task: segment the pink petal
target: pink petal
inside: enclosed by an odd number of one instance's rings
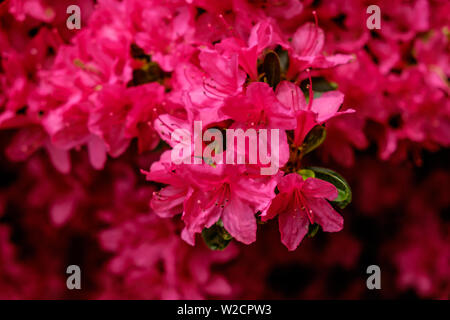
[[[299,174],[295,173],[291,173],[286,175],[281,179],[281,180],[277,186],[278,190],[282,193],[284,192],[288,192],[295,188],[300,188],[303,184],[304,183],[302,178]]]
[[[252,46],[254,47],[247,48],[243,48],[240,50],[239,57],[239,65],[243,68],[245,72],[249,74],[251,80],[258,80],[257,63],[257,59],[258,55],[257,50],[257,46]]]
[[[336,187],[332,184],[326,181],[318,179],[312,178],[308,178],[303,185],[302,192],[307,198],[311,197],[320,198],[325,198],[332,201],[337,198],[338,194]]]
[[[281,235],[281,240],[284,245],[291,251],[295,250],[298,246],[308,231],[309,223],[308,218],[298,210],[295,214],[294,211],[287,211],[279,216],[279,228]]]
[[[179,214],[183,212],[183,203],[185,199],[187,192],[187,188],[181,187],[168,186],[162,189],[152,197],[150,204],[152,208],[158,216],[165,218],[169,217],[173,217],[174,215]]]
[[[284,212],[289,204],[290,196],[288,193],[280,193],[273,199],[269,208],[266,213],[267,214],[261,215],[261,217],[263,221],[267,221],[274,218],[275,216]]]
[[[269,127],[277,129],[291,129],[295,128],[295,120],[294,115],[292,111],[289,107],[284,105],[279,102],[274,93],[272,88],[268,84],[261,82],[252,82],[247,88],[246,95],[252,102],[256,107],[265,111],[269,118]]]
[[[342,230],[343,226],[343,219],[341,215],[335,211],[332,207],[326,200],[319,198],[307,198],[307,202],[308,206],[313,212],[314,217],[316,222],[321,225],[323,230],[327,232],[336,232]]]
[[[313,112],[309,111],[300,111],[298,112],[297,113],[297,125],[294,132],[294,141],[295,145],[300,146],[303,142],[306,136],[312,128],[318,124],[316,117],[316,116]]]
[[[37,126],[29,126],[19,130],[13,137],[11,142],[6,149],[6,156],[13,161],[24,161],[39,148],[43,145],[46,139],[46,134],[41,127]]]
[[[322,50],[324,43],[324,34],[323,30],[317,27],[312,23],[306,23],[297,30],[293,36],[292,41],[292,46],[297,54],[301,56],[314,56],[320,54]]]
[[[256,240],[256,230],[257,228],[255,216],[255,212],[252,211],[249,206],[239,199],[234,197],[228,204],[225,208],[222,217],[223,223],[226,230],[237,240],[246,244],[250,244]]]
[[[187,198],[184,203],[184,212],[182,218],[186,225],[186,230],[189,234],[193,234],[201,232],[205,228],[211,227],[214,223],[218,221],[220,217],[223,210],[220,206],[216,206],[213,202],[212,205],[209,205],[211,201],[212,193],[208,193],[201,191],[196,190],[191,193]]]
[[[88,145],[88,149],[89,159],[91,164],[95,169],[99,170],[103,169],[105,161],[106,161],[106,147],[104,143],[99,137],[95,135],[91,135],[91,137],[88,142],[87,147]]]
[[[57,148],[50,143],[47,143],[46,147],[49,154],[52,162],[56,169],[62,173],[66,174],[69,173],[71,168],[70,155],[69,151]]]
[[[297,110],[306,110],[306,103],[304,95],[299,86],[296,85],[288,81],[281,81],[278,85],[276,89],[276,94],[277,98],[283,105],[288,106],[292,110],[296,111]]]
[[[238,68],[238,55],[236,54],[228,58],[215,51],[206,49],[199,54],[200,63],[202,67],[214,82],[216,86],[220,87],[223,92],[226,92],[231,95],[239,92],[246,79],[246,74]]]
[[[336,115],[337,112],[342,104],[344,100],[344,94],[338,91],[331,91],[323,93],[320,98],[314,99],[311,107],[312,111],[318,114],[317,122],[321,123],[329,119]]]
[[[309,62],[313,68],[330,68],[338,66],[344,64],[348,63],[355,59],[354,55],[342,54],[335,54],[337,55],[327,56],[322,56],[322,55],[314,57],[314,58],[315,59],[309,60]]]
[[[56,226],[61,226],[67,222],[71,216],[74,210],[75,200],[73,196],[67,196],[69,197],[64,197],[57,200],[52,204],[50,211],[50,215],[52,223]]]

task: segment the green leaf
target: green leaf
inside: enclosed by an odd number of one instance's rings
[[[314,171],[307,169],[302,169],[297,172],[297,173],[301,175],[303,179],[304,180],[305,180],[310,177],[314,178],[315,176]]]
[[[310,237],[314,237],[317,233],[319,229],[320,228],[318,224],[314,223],[315,224],[310,224],[308,228],[308,231],[307,236]]]
[[[304,140],[304,141],[300,147],[300,148],[302,155],[304,155],[314,150],[318,147],[325,141],[326,135],[326,130],[324,126],[318,125],[317,125],[308,133]]]
[[[267,82],[273,89],[277,86],[281,79],[281,68],[279,56],[273,51],[268,51],[270,52],[267,52],[264,58],[263,65],[263,71],[267,80]]]
[[[323,77],[312,77],[312,90],[315,92],[320,92],[322,93],[328,91],[336,90],[338,86],[337,87],[337,83],[328,81],[328,80]],[[300,83],[300,87],[305,94],[309,94],[309,88],[308,90],[309,82],[309,78],[305,79]]]
[[[220,220],[209,228],[203,229],[202,234],[203,239],[206,244],[210,249],[215,250],[222,250],[226,248],[232,239],[232,236],[227,232],[223,226],[223,222]]]
[[[314,171],[315,177],[322,180],[332,183],[336,187],[338,191],[338,197],[334,200],[332,202],[342,209],[346,207],[350,203],[352,199],[352,193],[351,189],[349,185],[344,178],[337,173],[329,169],[322,168],[318,167],[309,167],[305,169],[308,169]]]

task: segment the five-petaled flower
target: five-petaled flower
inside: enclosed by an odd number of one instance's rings
[[[318,179],[309,177],[305,181],[300,174],[292,173],[283,177],[277,186],[279,193],[273,200],[266,214],[262,214],[262,220],[266,221],[273,218],[278,215],[280,233],[283,244],[290,250],[295,250],[308,231],[309,225],[316,223],[320,225],[325,232],[336,232],[342,230],[343,226],[343,219],[341,215],[336,212],[327,200],[331,201],[336,199],[338,195],[338,191],[334,185],[328,182]]]

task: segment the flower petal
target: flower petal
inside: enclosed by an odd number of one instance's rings
[[[254,214],[255,214],[247,204],[237,198],[233,198],[228,204],[225,208],[222,219],[225,229],[237,240],[246,244],[250,244],[256,240],[256,228],[257,230],[256,220]]]
[[[316,198],[325,198],[332,201],[337,198],[338,194],[336,187],[332,184],[326,181],[320,179],[312,178],[307,178],[303,186],[302,191],[307,198],[313,197]]]
[[[309,198],[306,200],[308,206],[313,212],[315,220],[319,225],[321,225],[323,230],[327,232],[336,232],[342,230],[343,226],[343,219],[341,215],[335,211],[332,207],[326,200],[319,198]]]
[[[322,50],[324,43],[325,36],[323,30],[319,28],[312,23],[306,23],[297,30],[293,36],[292,41],[292,45],[296,53],[301,56],[314,56],[320,54]]]
[[[281,235],[281,240],[284,245],[291,251],[296,249],[308,231],[309,222],[307,216],[303,214],[298,210],[296,214],[294,211],[289,211],[279,215],[279,228]]]
[[[335,116],[343,102],[344,98],[344,94],[338,91],[330,91],[324,93],[320,98],[314,99],[311,108],[314,112],[318,114],[317,122],[321,123]]]
[[[286,193],[280,193],[273,199],[269,208],[266,213],[266,214],[261,215],[261,217],[263,221],[267,221],[273,218],[277,215],[283,213],[286,209],[289,202],[289,200],[290,194]]]

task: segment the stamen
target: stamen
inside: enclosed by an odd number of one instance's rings
[[[313,16],[314,14],[315,24],[318,29],[318,19],[316,11],[314,11],[316,10],[312,11]]]
[[[308,111],[311,110],[312,103],[314,98],[314,94],[312,88],[312,82],[311,75],[309,67],[306,71],[308,73],[309,83],[308,87],[309,91],[309,100],[307,108]]]
[[[229,185],[226,183],[221,186],[220,187],[218,191],[214,193],[212,199],[205,205],[204,209],[210,208],[212,205],[217,206],[221,205],[219,207],[224,208],[226,203],[228,202],[229,196],[230,194]]]
[[[305,42],[307,43],[307,47],[303,50],[303,55],[310,55],[310,53],[309,52],[314,45],[314,41],[317,37],[317,34],[319,29],[318,25],[318,21],[316,11],[313,11],[313,14],[315,18],[315,24],[316,28],[313,29],[313,32],[310,32]]]
[[[297,93],[293,90],[291,90],[292,102],[293,107],[294,111],[298,111],[300,110],[298,98]]]
[[[207,83],[205,79],[202,84],[204,91],[203,91],[206,97],[217,100],[222,100],[227,97],[226,96],[218,94],[218,93],[213,91],[212,89],[214,89],[220,93],[220,90],[217,89],[217,87]],[[210,96],[207,95],[210,94]]]

